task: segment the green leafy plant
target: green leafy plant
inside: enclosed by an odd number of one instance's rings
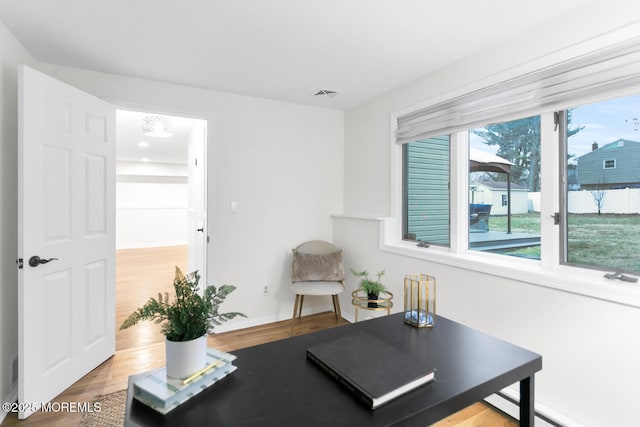
[[[239,316],[246,317],[244,314],[236,312],[226,313],[219,313],[220,306],[228,295],[237,288],[231,285],[223,285],[218,288],[211,286],[206,287],[202,296],[199,291],[199,284],[200,276],[197,271],[186,276],[176,267],[174,282],[174,286],[176,297],[174,301],[170,303],[168,293],[159,293],[157,299],[152,297],[146,303],[131,314],[120,327],[121,330],[126,329],[144,320],[152,320],[156,323],[167,322],[162,325],[162,332],[169,341],[187,341],[201,337],[223,322]]]
[[[369,279],[369,274],[366,270],[364,271],[356,271],[351,269],[352,274],[358,277],[361,277],[360,283],[360,287],[368,293],[378,294],[381,292],[386,290],[385,286],[380,282],[381,277],[385,274],[385,271],[383,270],[376,273],[376,280]]]

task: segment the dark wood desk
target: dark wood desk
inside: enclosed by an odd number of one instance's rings
[[[136,426],[276,426],[280,427],[301,426],[426,426],[519,381],[522,402],[520,412],[522,426],[534,426],[534,374],[542,368],[542,356],[442,317],[437,317],[435,329],[420,329],[404,324],[400,313],[256,346],[232,352],[239,358],[233,363],[239,368],[234,373],[171,412],[166,416],[161,415],[132,398],[132,383],[135,378],[130,376],[125,425]],[[419,355],[436,368],[435,381],[419,388],[373,411],[366,408],[345,389],[306,359],[306,348],[324,341],[331,340],[353,330],[364,330],[408,352]]]

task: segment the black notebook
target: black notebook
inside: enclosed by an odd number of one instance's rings
[[[344,385],[372,409],[376,408],[434,379],[434,369],[423,361],[363,331],[359,331],[332,341],[326,342],[307,349],[307,358],[335,379]]]

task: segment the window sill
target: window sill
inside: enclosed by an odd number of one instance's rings
[[[640,282],[633,283],[603,278],[605,272],[566,266],[559,266],[553,270],[544,269],[539,261],[472,251],[467,251],[456,253],[447,248],[433,246],[426,248],[417,247],[415,243],[403,241],[381,242],[380,250],[386,252],[414,258],[525,283],[634,307],[640,308]]]

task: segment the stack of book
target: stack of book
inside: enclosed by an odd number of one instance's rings
[[[159,412],[165,414],[211,386],[237,369],[231,362],[236,359],[234,355],[211,348],[207,348],[207,363],[202,370],[185,379],[175,379],[166,376],[166,366],[150,372],[143,377],[135,381],[133,387],[133,397],[139,401]]]

